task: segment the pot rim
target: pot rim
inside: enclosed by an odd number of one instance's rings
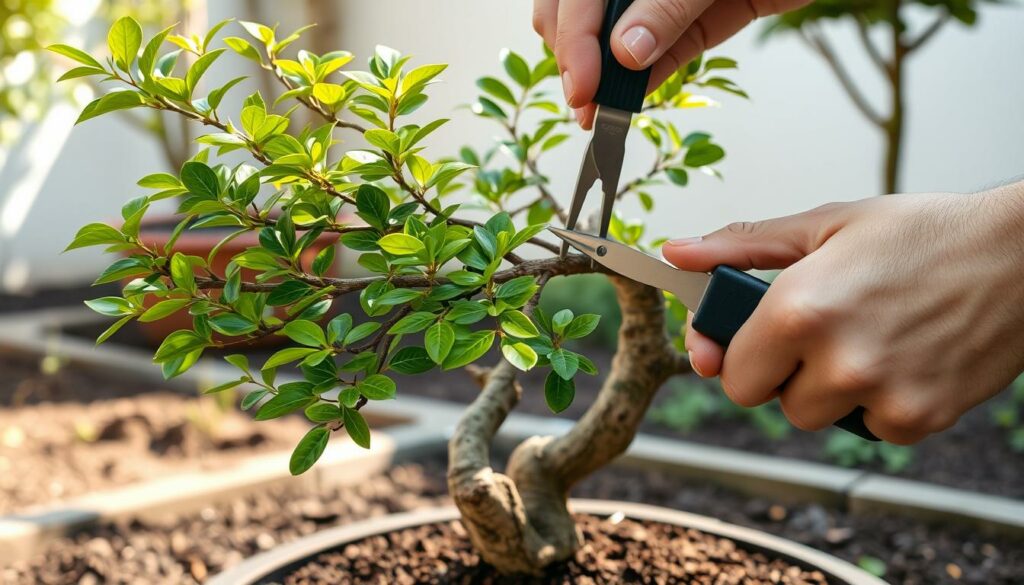
[[[835,556],[762,531],[732,524],[714,518],[657,506],[612,500],[570,499],[571,512],[607,517],[620,512],[627,518],[678,525],[735,541],[747,550],[765,553],[802,567],[820,571],[831,579],[847,585],[885,585],[884,581]],[[238,565],[219,574],[208,581],[206,585],[255,585],[275,579],[319,554],[365,538],[422,525],[452,521],[459,518],[459,511],[451,505],[371,518],[318,532],[248,558]]]

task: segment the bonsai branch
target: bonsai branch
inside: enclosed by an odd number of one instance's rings
[[[926,43],[936,34],[940,31],[945,24],[949,22],[951,15],[947,12],[934,20],[917,38],[912,40],[904,45],[905,53],[909,54],[919,48]]]

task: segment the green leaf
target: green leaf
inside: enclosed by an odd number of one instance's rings
[[[291,304],[300,300],[313,292],[313,288],[305,282],[294,280],[289,280],[277,285],[267,297],[267,304],[271,306],[282,306]]]
[[[688,149],[683,162],[686,166],[693,167],[699,167],[712,164],[722,159],[725,154],[724,150],[719,146],[708,142],[700,142],[692,146]]]
[[[684,187],[688,185],[688,174],[686,170],[681,168],[671,168],[666,170],[666,174],[670,181],[677,186]]]
[[[425,249],[423,242],[414,236],[402,233],[393,233],[385,236],[378,241],[378,245],[384,250],[395,255],[406,255],[417,254]]]
[[[250,368],[248,357],[242,354],[234,354],[225,356],[224,360],[245,372],[249,372]]]
[[[312,467],[322,455],[329,441],[330,433],[326,428],[317,426],[310,430],[299,442],[293,451],[289,461],[289,471],[294,476],[300,475]]]
[[[253,418],[258,421],[268,420],[281,417],[297,410],[302,409],[316,401],[316,397],[313,393],[313,386],[307,382],[295,382],[281,385],[278,394],[262,405]]]
[[[258,389],[246,395],[239,406],[244,410],[248,410],[254,406],[270,393],[265,389]]]
[[[93,284],[104,284],[134,276],[148,275],[151,271],[149,267],[141,260],[137,258],[125,258],[112,263]]]
[[[450,353],[453,347],[455,340],[455,332],[451,325],[445,322],[441,321],[430,326],[427,330],[425,336],[425,345],[427,353],[434,362],[439,364],[443,363]]]
[[[170,262],[170,266],[171,276],[176,286],[183,289],[193,295],[197,290],[196,282],[192,264],[188,257],[180,253],[175,253]]]
[[[500,285],[496,291],[495,298],[506,301],[513,306],[520,306],[526,302],[536,291],[537,286],[534,276],[522,276],[510,280]]]
[[[152,322],[166,317],[189,305],[193,299],[169,299],[160,302],[152,306],[141,315],[138,320],[141,322]]]
[[[548,406],[551,411],[557,414],[563,411],[571,405],[575,395],[575,384],[573,380],[566,380],[551,371],[547,376],[545,382],[545,399]]]
[[[572,311],[568,309],[564,309],[557,312],[552,318],[552,325],[554,332],[559,335],[563,335],[567,326],[573,321],[574,315]]]
[[[527,338],[536,337],[539,333],[538,329],[526,315],[520,311],[516,310],[511,310],[505,312],[500,315],[499,319],[502,329],[508,334],[518,338]]]
[[[75,122],[76,125],[82,122],[112,111],[135,108],[143,105],[145,102],[143,95],[135,91],[126,90],[111,92],[89,103],[83,110]]]
[[[282,330],[282,333],[297,343],[311,347],[322,347],[327,345],[326,337],[321,329],[317,324],[307,320],[295,320],[286,324]]]
[[[138,185],[145,188],[158,189],[162,190],[169,189],[179,189],[183,187],[181,183],[176,176],[166,173],[156,173],[145,176],[137,182]]]
[[[394,398],[396,390],[395,382],[388,377],[380,374],[374,374],[357,383],[355,388],[364,396],[370,400],[386,400]]]
[[[349,435],[356,444],[364,448],[370,448],[371,437],[369,428],[365,420],[357,410],[350,408],[343,408],[343,419],[344,425]]]
[[[530,68],[524,59],[516,53],[508,49],[503,49],[500,56],[502,62],[509,77],[521,86],[525,88],[530,86],[531,82]]]
[[[223,313],[210,318],[209,323],[212,329],[222,334],[230,336],[238,336],[253,332],[257,329],[257,324],[239,315],[232,313]]]
[[[379,329],[381,327],[381,323],[372,321],[361,324],[352,329],[345,337],[343,343],[345,346],[363,339]]]
[[[409,346],[401,349],[393,356],[389,364],[389,368],[399,373],[409,375],[414,375],[428,371],[436,365],[427,352],[423,347]]]
[[[402,318],[388,330],[388,335],[397,335],[415,333],[424,330],[437,319],[437,315],[429,312],[414,312]]]
[[[100,223],[92,223],[85,226],[80,229],[72,242],[66,247],[64,251],[98,245],[109,245],[122,244],[126,241],[124,235],[118,230],[110,226]]]
[[[124,71],[129,72],[131,64],[137,55],[142,43],[142,29],[138,22],[128,15],[114,22],[108,33],[108,45],[118,67]]]
[[[218,393],[235,388],[240,385],[249,381],[247,377],[243,376],[236,380],[229,381],[205,390],[203,392],[205,395]]]
[[[54,44],[47,47],[47,50],[62,55],[92,68],[102,69],[103,67],[100,62],[95,59],[86,52],[71,46],[64,44]]]
[[[318,276],[322,276],[326,274],[330,271],[334,264],[336,250],[336,246],[332,244],[322,249],[315,257],[312,263],[312,271]]]
[[[188,91],[188,95],[191,96],[201,78],[213,63],[226,49],[221,48],[205,53],[194,62],[189,68],[186,74],[185,80]]]
[[[133,318],[131,314],[122,318],[116,322],[99,335],[96,341],[96,346],[104,342],[112,336]]]
[[[575,353],[559,348],[550,353],[548,356],[552,369],[561,377],[566,380],[572,379],[577,372],[579,366],[579,362]]]
[[[391,290],[379,296],[371,303],[373,307],[391,306],[406,303],[423,296],[423,292],[410,289],[402,289],[401,288]]]
[[[877,577],[883,577],[887,571],[887,565],[883,560],[873,556],[867,555],[863,555],[858,558],[857,563],[858,566],[865,571]]]
[[[445,319],[454,323],[462,325],[474,324],[487,316],[487,310],[485,306],[479,302],[475,301],[456,301],[445,316]]]
[[[600,322],[601,316],[596,314],[584,314],[574,318],[569,325],[565,328],[563,336],[567,339],[575,339],[585,337],[594,331]]]
[[[353,324],[353,320],[350,314],[346,313],[342,313],[331,319],[327,326],[327,340],[332,344],[345,337],[351,329]]]
[[[482,90],[488,93],[494,97],[513,105],[517,103],[516,98],[506,85],[496,78],[490,77],[482,77],[477,80],[476,85]]]
[[[342,416],[341,411],[338,406],[326,403],[318,403],[310,406],[305,409],[304,413],[309,420],[316,423],[321,423],[339,420]]]
[[[121,297],[108,296],[91,300],[86,300],[85,303],[89,308],[98,313],[107,316],[122,317],[127,314],[133,314],[134,310],[129,302],[125,299]]]
[[[501,347],[503,355],[507,361],[520,370],[526,371],[534,367],[538,361],[538,355],[530,346],[522,342],[515,342],[507,340],[503,340]]]
[[[575,354],[578,360],[579,366],[579,370],[589,375],[595,375],[599,372],[596,366],[589,358],[580,354]]]
[[[387,225],[388,216],[390,209],[390,201],[386,193],[382,190],[372,185],[364,184],[359,187],[356,196],[356,201],[357,209],[361,217],[376,228],[384,230]]]
[[[448,370],[464,366],[483,356],[489,350],[493,343],[495,336],[495,331],[480,331],[470,334],[467,338],[458,340],[453,346],[447,358],[442,364],[444,369]]]
[[[319,351],[314,348],[301,348],[294,347],[283,349],[272,355],[267,361],[261,369],[265,371],[304,358],[309,355]]]
[[[237,37],[227,37],[223,39],[226,45],[242,57],[252,60],[258,63],[262,63],[262,59],[258,50],[247,40]]]
[[[220,194],[220,188],[218,179],[216,174],[209,166],[202,162],[196,161],[191,161],[184,164],[181,171],[181,180],[185,188],[192,194],[207,199],[217,199]]]

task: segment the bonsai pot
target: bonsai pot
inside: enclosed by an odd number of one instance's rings
[[[173,252],[205,258],[222,239],[234,232],[236,228],[225,227],[221,228],[208,228],[197,231],[184,230],[174,245]],[[187,311],[179,311],[167,317],[148,323],[136,323],[148,343],[157,346],[173,331],[192,328],[192,318]],[[181,218],[174,215],[154,216],[143,221],[140,231],[140,239],[147,245],[162,248],[167,244],[173,230]],[[231,259],[248,248],[259,246],[258,232],[249,231],[222,245],[213,259],[209,269],[222,278]],[[300,255],[300,262],[305,267],[309,267],[317,254],[325,248],[336,244],[338,237],[333,233],[323,233]],[[266,346],[281,343],[283,338],[271,335],[256,341],[253,346]],[[242,280],[252,280],[257,274],[252,270],[242,269]],[[145,302],[147,308],[162,299],[147,295]],[[336,257],[334,263],[327,275],[336,275],[338,261]],[[281,308],[275,310],[279,317],[286,316]],[[218,334],[214,334],[215,338],[223,340]]]
[[[832,585],[884,585],[883,581],[848,563],[826,553],[759,531],[730,524],[706,517],[655,506],[602,500],[572,500],[572,511],[616,524],[624,519],[642,522],[646,526],[661,524],[686,530],[688,534],[700,534],[728,541],[724,547],[759,555],[769,562],[779,561],[803,571],[817,571]],[[363,541],[395,546],[398,532],[434,525],[449,525],[460,516],[454,507],[443,507],[386,516],[323,531],[281,546],[251,558],[208,581],[208,585],[264,585],[283,583],[288,576],[318,561],[321,556],[336,553],[352,558],[363,551],[353,545]],[[445,542],[429,543],[414,540],[416,549],[428,549],[446,546]],[[333,572],[331,576],[347,582],[345,573]],[[679,582],[680,577],[665,574],[667,582]],[[642,536],[638,536],[639,546],[646,547],[650,543]],[[682,546],[674,540],[665,540],[667,546]],[[301,582],[318,582],[307,575]],[[377,558],[366,558],[366,563],[377,563]],[[738,563],[727,562],[731,569],[736,570]],[[436,559],[432,570],[437,571]]]

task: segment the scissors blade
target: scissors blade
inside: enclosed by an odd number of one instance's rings
[[[585,152],[580,169],[566,224],[567,228],[571,230],[576,228],[579,216],[588,193],[591,188],[600,175],[600,171],[598,167],[594,152],[594,142],[593,137]],[[568,242],[563,242],[559,256],[564,258],[568,251]]]
[[[618,187],[625,151],[625,140],[630,128],[632,113],[612,107],[598,106],[595,118],[592,148],[603,192],[599,236],[603,238],[607,236],[614,205],[618,195]]]
[[[711,277],[708,273],[682,271],[657,258],[615,241],[573,231],[550,227],[549,231],[608,269],[634,280],[673,293],[691,311],[695,312],[699,306]]]

